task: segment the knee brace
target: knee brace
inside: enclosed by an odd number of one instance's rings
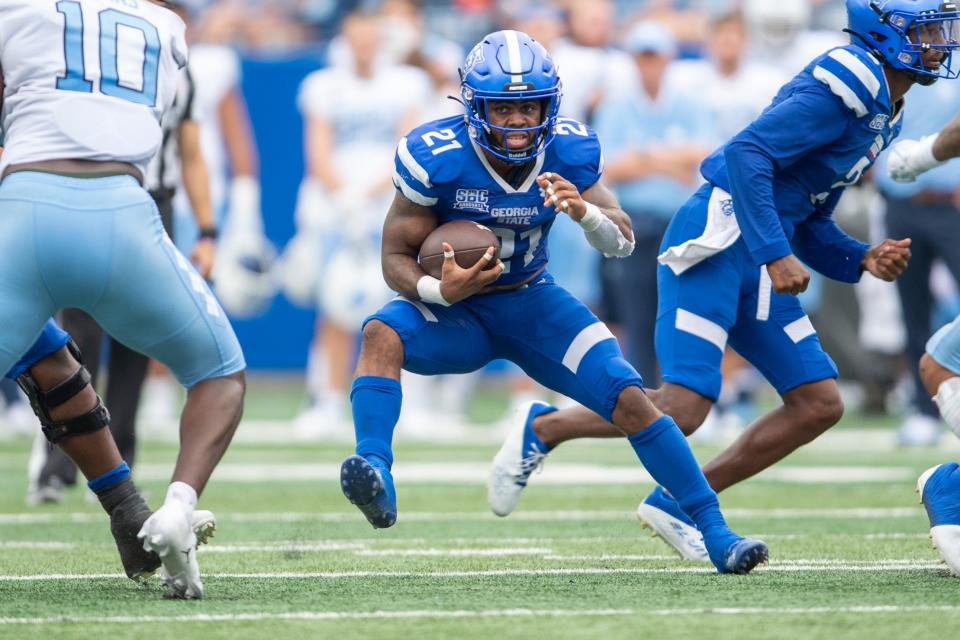
[[[82,363],[80,351],[71,339],[67,344],[68,349],[80,365],[79,369],[72,375],[54,387],[44,392],[30,374],[29,370],[17,377],[16,382],[27,396],[34,411],[41,423],[43,434],[53,445],[70,436],[93,432],[108,426],[110,419],[109,413],[98,395],[96,406],[88,412],[74,417],[61,420],[53,420],[50,416],[50,411],[62,405],[82,392],[91,383],[91,376]]]

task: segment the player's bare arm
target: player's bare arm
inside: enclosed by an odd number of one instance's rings
[[[606,255],[616,257],[624,257],[632,253],[634,245],[634,238],[629,217],[621,208],[614,194],[607,188],[598,182],[581,194],[575,186],[557,173],[547,172],[537,177],[537,181],[544,195],[544,205],[566,213],[576,222],[582,226],[590,244]]]
[[[215,250],[214,241],[215,225],[210,193],[208,169],[201,150],[199,125],[194,121],[185,119],[180,125],[178,132],[178,144],[181,160],[182,179],[196,222],[202,234],[191,255],[191,259],[198,271],[204,278],[208,278],[213,268]]]
[[[318,180],[331,192],[335,192],[342,186],[342,182],[334,169],[334,165],[332,161],[334,144],[335,143],[333,128],[328,119],[312,115],[307,121],[308,133],[306,137],[307,143],[306,153],[309,176]]]
[[[957,116],[937,135],[932,147],[932,152],[933,158],[939,162],[944,162],[955,157],[960,156],[960,116]]]
[[[445,242],[443,246],[445,257],[439,288],[440,300],[425,299],[423,278],[433,279],[422,270],[417,260],[420,247],[425,239],[438,225],[437,215],[427,207],[414,203],[398,192],[390,208],[384,225],[382,251],[382,267],[385,280],[391,288],[409,298],[449,304],[458,302],[478,292],[495,281],[504,270],[501,262],[493,268],[484,270],[495,254],[495,247],[489,247],[487,253],[472,266],[465,269],[458,266],[454,258],[453,248]]]

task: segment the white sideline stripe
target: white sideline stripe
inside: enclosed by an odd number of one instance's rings
[[[404,571],[386,571],[276,572],[248,573],[205,573],[204,578],[231,579],[339,579],[376,577],[389,578],[451,578],[566,575],[664,574],[691,573],[714,574],[717,570],[705,565],[699,566],[655,567],[625,567],[621,568],[601,567],[534,568],[472,570]],[[947,570],[941,562],[914,560],[909,562],[875,563],[862,562],[852,563],[826,562],[795,565],[780,563],[762,567],[759,572],[877,572],[915,570]],[[105,574],[58,574],[0,575],[0,582],[20,582],[74,580],[127,579],[122,573]]]
[[[522,61],[520,51],[518,35],[516,31],[510,30],[506,30],[504,33],[507,45],[508,59],[510,67],[511,79],[511,83],[519,83],[523,81],[522,74]]]
[[[833,613],[867,614],[941,612],[948,613],[960,612],[960,606],[956,605],[875,605],[867,606],[792,608],[703,608],[646,610],[632,609],[537,610],[522,609],[484,610],[478,611],[450,610],[360,611],[318,611],[228,614],[205,614],[158,616],[101,616],[93,617],[71,616],[57,616],[28,618],[0,617],[0,625],[89,624],[171,622],[240,622],[282,620],[316,621],[346,619],[381,619],[523,617],[598,617],[642,615],[664,617],[711,614],[722,615],[817,615]]]
[[[798,343],[802,340],[811,335],[815,335],[816,331],[811,322],[808,316],[804,315],[803,317],[786,325],[784,330],[794,343]]]
[[[813,69],[813,77],[828,86],[832,92],[840,98],[848,108],[854,111],[857,116],[861,118],[868,114],[867,108],[853,90],[841,79],[823,67],[818,66]]]
[[[571,343],[565,353],[562,360],[562,365],[576,375],[578,368],[586,354],[596,345],[603,341],[614,338],[613,334],[604,323],[599,321],[582,329]]]
[[[416,160],[409,150],[407,143],[407,137],[402,137],[398,145],[398,155],[403,165],[413,176],[416,179],[428,189],[433,186],[428,173]]]
[[[725,349],[728,336],[727,332],[719,325],[713,322],[708,319],[683,309],[678,308],[676,314],[675,326],[678,330],[686,332],[696,336],[712,344],[722,351]]]
[[[740,518],[853,519],[920,518],[923,511],[919,508],[764,509],[735,508],[724,509],[724,514],[729,517]],[[356,511],[315,513],[305,512],[239,512],[222,514],[217,518],[224,521],[243,522],[327,522],[356,521],[360,516]],[[637,516],[630,510],[560,510],[556,511],[520,511],[511,515],[511,520],[548,521],[579,519],[610,520],[633,520]],[[0,524],[41,524],[71,522],[80,523],[106,523],[105,515],[81,512],[49,514],[26,513],[0,514]],[[502,521],[490,512],[401,512],[401,520],[427,522],[436,521],[481,520]]]
[[[880,81],[868,67],[857,57],[845,49],[836,49],[827,54],[832,58],[852,72],[857,78],[867,89],[873,98],[876,99],[881,87]]]

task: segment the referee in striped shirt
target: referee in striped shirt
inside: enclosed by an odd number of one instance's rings
[[[162,146],[147,168],[145,186],[155,201],[165,230],[173,238],[173,200],[181,180],[200,230],[200,237],[191,255],[191,260],[204,278],[208,278],[213,267],[217,234],[212,208],[207,167],[201,152],[199,127],[193,112],[195,89],[188,65],[181,72],[181,78],[174,104],[162,120]],[[105,401],[110,408],[112,419],[110,426],[122,457],[132,468],[135,457],[135,420],[149,359],[110,338],[107,388]],[[73,462],[56,447],[46,446],[43,451],[35,447],[35,455],[46,453],[45,461],[33,460],[30,466],[38,476],[31,477],[27,501],[31,504],[61,501],[63,486],[76,484],[76,470]],[[72,336],[80,348],[87,368],[97,383],[104,334],[100,326],[86,313],[76,308],[62,311],[61,324]],[[187,22],[189,17],[185,7],[178,1],[166,3]]]

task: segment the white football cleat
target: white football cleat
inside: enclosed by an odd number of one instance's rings
[[[498,516],[505,517],[513,511],[531,474],[542,465],[548,450],[533,432],[532,423],[537,416],[554,411],[555,407],[539,402],[530,402],[522,405],[517,409],[511,421],[510,430],[504,443],[494,458],[488,482],[488,503],[492,511]]]
[[[160,580],[171,589],[172,597],[186,599],[198,599],[202,597],[203,589],[196,553],[198,538],[194,531],[192,520],[183,506],[175,501],[168,501],[145,522],[138,535],[143,544],[145,550],[157,553],[161,560]]]
[[[637,507],[637,514],[643,528],[651,528],[654,536],[658,535],[685,560],[703,562],[711,561],[704,542],[703,536],[695,524],[681,509],[678,503],[659,486]]]

